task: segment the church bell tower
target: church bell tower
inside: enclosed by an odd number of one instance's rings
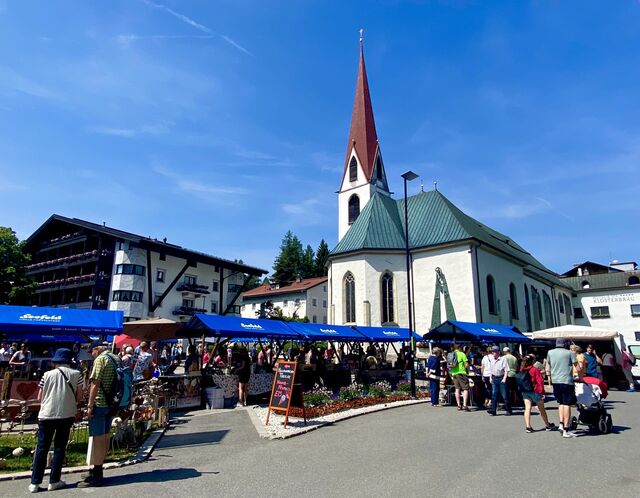
[[[363,30],[360,30],[360,54],[355,96],[342,180],[338,194],[339,212],[339,229],[338,242],[345,235],[375,191],[390,195],[387,180],[376,131],[363,52]]]

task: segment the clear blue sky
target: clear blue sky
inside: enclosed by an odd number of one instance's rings
[[[323,236],[333,248],[337,235],[337,195],[344,158],[357,69],[359,27],[365,27],[365,54],[378,132],[391,189],[401,193],[400,173],[410,168],[420,174],[427,189],[437,179],[439,190],[469,214],[514,238],[554,271],[563,272],[579,261],[639,260],[640,232],[640,5],[639,1],[382,1],[150,0],[70,1],[0,0],[0,225],[12,226],[24,239],[53,212],[168,240],[180,245],[270,269],[281,239],[288,228],[315,248]]]

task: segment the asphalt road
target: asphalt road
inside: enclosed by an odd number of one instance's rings
[[[65,476],[72,488],[48,493],[63,496],[82,496],[87,493],[97,496],[202,496],[213,495],[229,497],[266,496],[389,496],[394,493],[409,496],[441,495],[450,497],[493,496],[627,496],[640,494],[640,393],[612,392],[608,403],[616,431],[608,435],[583,435],[574,439],[562,439],[558,432],[525,434],[522,416],[490,416],[483,412],[463,413],[451,408],[433,408],[427,405],[417,405],[380,412],[348,420],[285,441],[266,441],[258,437],[247,413],[241,410],[212,414],[200,412],[184,418],[166,434],[148,462],[107,472],[105,488],[81,490],[74,487],[79,475]],[[0,496],[18,496],[27,493],[28,480],[0,483]],[[548,403],[551,419],[557,423],[555,403]],[[540,417],[534,416],[533,427],[542,428]]]

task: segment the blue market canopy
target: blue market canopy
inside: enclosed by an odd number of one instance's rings
[[[368,339],[352,327],[341,325],[334,325],[310,323],[292,322],[288,322],[287,325],[296,332],[302,335],[306,339],[314,341],[320,341],[324,340],[335,341],[364,341]]]
[[[424,335],[424,339],[437,341],[442,340],[470,341],[471,342],[478,341],[490,343],[522,343],[532,341],[530,339],[518,331],[517,327],[494,324],[479,323],[455,321],[446,321]]]
[[[404,341],[406,342],[410,341],[409,328],[390,327],[375,327],[359,326],[360,325],[353,327],[365,337],[367,341],[378,342],[400,342]],[[423,338],[414,333],[414,338],[420,340]]]
[[[216,337],[237,338],[247,338],[296,339],[303,339],[300,335],[288,327],[286,323],[274,320],[264,319],[252,319],[197,313],[191,320],[186,328],[190,330],[200,330],[203,334]]]
[[[49,335],[70,334],[112,335],[121,333],[123,324],[123,311],[88,310],[0,305],[0,332],[19,334],[45,334]]]
[[[92,342],[91,338],[85,335],[63,334],[22,334],[10,333],[3,335],[5,341],[12,342],[45,343],[47,344],[60,343],[77,343],[84,344]]]

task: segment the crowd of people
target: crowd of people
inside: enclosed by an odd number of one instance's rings
[[[142,341],[137,347],[124,344],[118,353],[112,353],[110,344],[97,342],[90,345],[88,352],[93,360],[86,387],[76,353],[71,349],[59,348],[51,359],[53,368],[44,373],[39,383],[39,402],[37,442],[29,491],[33,493],[40,491],[46,465],[49,449],[53,444],[53,455],[48,490],[63,489],[66,485],[61,479],[61,471],[71,428],[81,409],[85,408],[91,438],[87,456],[87,463],[92,469],[77,486],[82,488],[103,486],[103,465],[108,451],[112,419],[117,415],[122,415],[130,405],[135,383],[145,382],[171,366],[173,359],[171,345],[160,349],[158,343]],[[18,361],[28,364],[28,360],[17,356]],[[88,389],[88,397],[84,394]],[[179,361],[177,354],[175,361]]]
[[[542,362],[532,353],[521,356],[507,347],[493,346],[483,350],[457,344],[448,354],[438,347],[434,348],[427,362],[427,375],[430,386],[431,405],[435,407],[443,406],[440,394],[442,387],[452,385],[455,404],[458,411],[470,411],[470,395],[472,381],[475,395],[484,399],[476,401],[476,405],[481,406],[493,417],[497,414],[498,402],[502,400],[505,416],[513,415],[514,406],[522,406],[526,433],[535,432],[531,424],[531,412],[535,406],[540,413],[546,431],[556,430],[556,425],[550,422],[544,406],[545,396],[544,376],[548,378],[553,390],[553,395],[559,406],[559,430],[564,438],[576,437],[576,433],[571,430],[571,407],[576,405],[575,383],[590,379],[613,379],[615,365],[611,352],[599,356],[591,343],[585,350],[565,339],[558,339],[555,348],[550,350]],[[635,363],[635,358],[626,349],[622,354],[623,370],[626,374]],[[627,375],[630,385],[629,391],[635,391],[633,377]]]

